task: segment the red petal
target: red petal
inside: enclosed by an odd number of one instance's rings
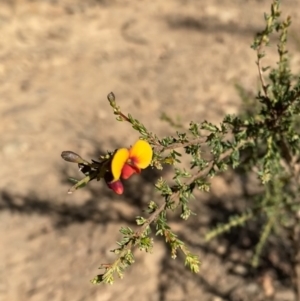
[[[134,166],[128,165],[130,164],[125,164],[123,167],[121,175],[122,179],[127,179],[133,175],[135,173],[140,173],[141,171],[140,169]]]
[[[124,189],[123,185],[121,181],[115,181],[113,182],[107,183],[107,186],[111,189],[116,193],[120,195],[121,194],[123,193]]]

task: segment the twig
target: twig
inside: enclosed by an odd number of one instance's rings
[[[268,87],[265,82],[263,75],[263,73],[261,65],[261,59],[262,55],[261,52],[262,44],[258,47],[257,52],[257,58],[258,58],[256,63],[258,67],[259,76],[264,93],[265,97],[268,97]]]
[[[203,143],[206,142],[207,138],[208,137],[200,137],[202,138],[197,138],[190,140],[187,142],[183,142],[175,143],[171,145],[167,146],[159,145],[154,147],[154,151],[159,152],[163,152],[167,150],[173,150],[177,148],[180,148]]]

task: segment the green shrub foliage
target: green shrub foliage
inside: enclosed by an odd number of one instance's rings
[[[260,255],[271,233],[293,237],[295,256],[297,256],[300,211],[299,192],[299,140],[300,86],[300,77],[291,72],[286,44],[291,18],[282,20],[278,1],[273,1],[270,14],[265,14],[265,29],[257,34],[251,47],[257,54],[256,61],[260,86],[259,90],[249,101],[256,106],[236,116],[226,115],[220,124],[214,124],[208,121],[198,122],[191,121],[188,131],[183,131],[181,125],[165,114],[161,117],[177,130],[176,135],[161,138],[151,132],[138,120],[129,114],[125,114],[117,104],[114,93],[108,94],[108,100],[118,121],[130,124],[140,135],[141,139],[148,141],[153,149],[152,167],[161,170],[166,164],[174,167],[174,184],[170,185],[164,178],[159,178],[155,185],[157,198],[150,201],[145,216],[136,217],[137,228],[123,227],[120,231],[123,237],[114,251],[116,259],[113,263],[100,265],[102,273],[93,278],[92,283],[113,283],[116,275],[122,278],[126,268],[134,263],[133,250],[137,248],[146,252],[152,252],[155,235],[163,236],[170,249],[171,258],[175,258],[178,252],[182,252],[185,258],[185,264],[192,272],[199,273],[200,261],[197,255],[191,253],[186,245],[172,230],[168,222],[167,212],[180,210],[182,220],[187,220],[193,214],[189,204],[195,190],[209,192],[211,179],[219,174],[238,167],[247,172],[256,173],[261,185],[261,190],[253,202],[248,204],[246,211],[237,216],[231,216],[227,223],[218,225],[206,234],[206,239],[209,240],[230,230],[234,227],[246,226],[249,220],[257,221],[261,229],[260,238],[253,252],[252,266],[258,266]],[[86,175],[84,179],[75,182],[71,192],[95,179],[99,180],[103,178],[103,164],[114,154],[109,152],[97,162],[89,162],[72,152],[63,152],[64,159],[79,164]],[[264,66],[265,49],[273,35],[277,40],[278,61],[274,66]],[[182,153],[187,154],[190,159],[190,166],[188,170],[179,168],[177,163],[181,160]],[[242,98],[250,98],[242,87],[236,86]]]

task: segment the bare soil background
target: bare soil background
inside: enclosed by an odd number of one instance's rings
[[[98,272],[98,264],[112,261],[114,256],[109,250],[114,249],[120,237],[118,231],[121,226],[134,226],[135,215],[141,215],[149,199],[154,198],[152,185],[161,174],[150,170],[128,182],[124,196],[116,196],[100,182],[94,183],[70,196],[66,193],[71,184],[66,181],[68,176],[81,177],[76,167],[61,160],[60,155],[63,150],[72,150],[87,158],[96,158],[105,151],[132,144],[139,137],[127,124],[116,122],[106,99],[108,93],[113,90],[123,111],[135,116],[152,131],[161,136],[175,132],[159,118],[162,112],[178,117],[186,128],[190,120],[219,122],[225,113],[237,113],[242,106],[234,84],[239,84],[255,92],[258,86],[255,53],[249,47],[255,33],[264,27],[263,13],[269,11],[271,1],[213,0],[209,1],[175,0],[164,1],[92,0],[31,1],[27,0],[1,0],[0,6],[0,161],[0,300],[4,301],[131,300],[135,301],[190,300],[216,301],[229,300],[267,300],[267,295],[274,290],[274,300],[293,300],[294,296],[290,279],[291,269],[288,246],[272,237],[264,256],[262,267],[257,270],[250,269],[251,250],[257,241],[259,230],[252,225],[247,229],[229,234],[210,243],[204,243],[204,234],[211,227],[244,207],[247,201],[245,194],[251,195],[251,181],[233,174],[214,179],[212,195],[198,194],[192,205],[197,214],[185,223],[173,215],[171,223],[177,233],[202,260],[201,273],[194,275],[184,268],[183,258],[170,259],[169,251],[162,240],[157,238],[152,255],[136,251],[136,263],[127,271],[123,280],[117,280],[113,286],[94,286],[89,282]],[[300,55],[300,38],[299,31],[300,1],[286,0],[283,4],[283,16],[291,15],[293,23],[289,43],[293,68],[299,71]],[[276,61],[276,48],[270,50],[269,61]]]

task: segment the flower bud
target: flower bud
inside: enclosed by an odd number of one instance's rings
[[[123,193],[124,189],[122,182],[119,179],[118,181],[114,181],[114,182],[107,183],[107,186],[111,189],[116,193],[120,195],[121,194]]]
[[[77,154],[71,151],[63,151],[61,155],[62,158],[66,161],[74,163],[83,163],[86,161],[84,160]]]
[[[111,107],[115,109],[116,109],[116,105],[115,96],[113,92],[110,92],[107,96],[107,98],[109,102]]]

